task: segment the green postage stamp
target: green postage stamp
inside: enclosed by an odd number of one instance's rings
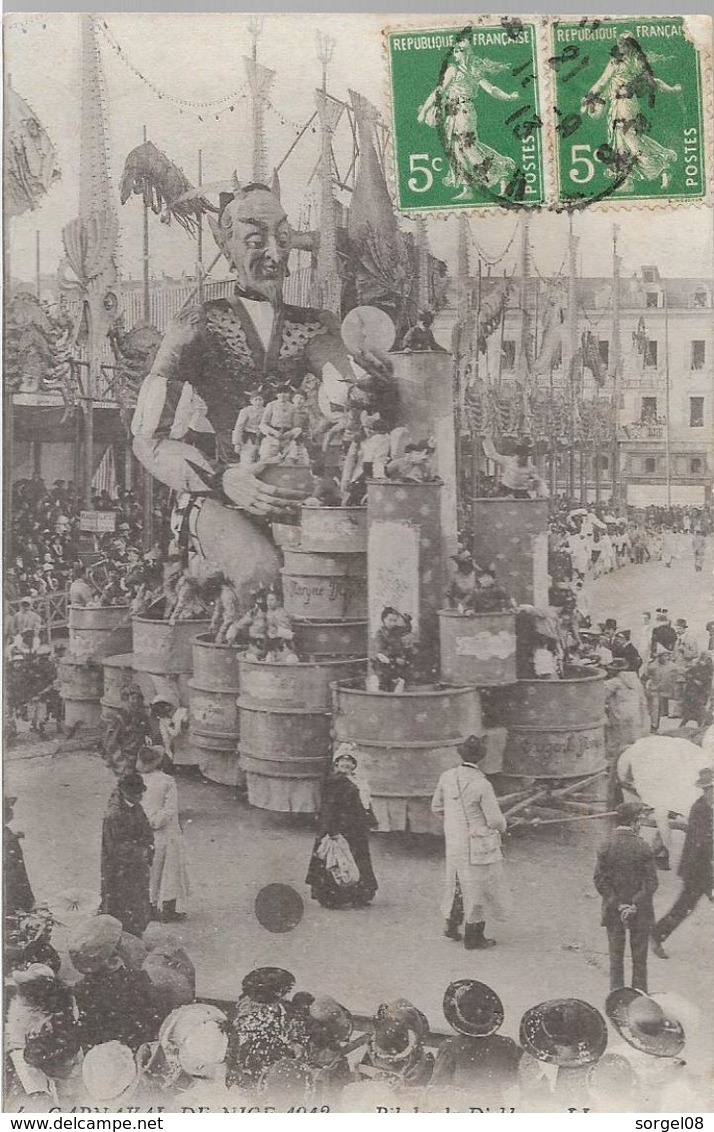
[[[635,17],[628,19],[553,21],[550,27],[550,54],[546,63],[553,76],[558,200],[564,203],[593,202],[611,197],[622,201],[696,199],[705,196],[705,165],[701,60],[697,49],[687,34],[684,18]]]
[[[399,208],[406,211],[536,205],[544,202],[544,162],[538,62],[538,31],[535,23],[505,19],[492,26],[432,28],[387,32],[387,42],[392,92],[396,189]]]

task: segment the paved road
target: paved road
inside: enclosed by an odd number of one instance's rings
[[[328,911],[311,902],[303,881],[314,835],[309,821],[254,810],[227,788],[182,777],[179,788],[193,890],[190,919],[177,927],[152,926],[151,933],[178,935],[197,965],[199,991],[206,996],[235,998],[244,972],[259,964],[285,965],[295,973],[298,987],[330,993],[357,1011],[370,1013],[382,999],[403,996],[413,999],[426,1011],[434,1028],[445,1028],[441,1012],[442,991],[451,979],[472,976],[494,985],[506,1005],[504,1032],[516,1036],[522,1011],[535,1002],[568,995],[583,997],[602,1008],[608,988],[606,936],[599,924],[599,902],[591,881],[596,846],[603,832],[593,821],[513,833],[506,848],[513,903],[511,918],[503,925],[488,925],[500,945],[488,953],[468,953],[442,936],[438,909],[442,877],[441,840],[404,835],[374,835],[373,854],[380,889],[373,908],[357,911]],[[40,900],[73,883],[97,889],[101,815],[114,780],[96,755],[86,754],[42,755],[43,748],[17,747],[6,763],[6,790],[18,795],[15,826],[25,831],[25,854],[36,893]],[[593,597],[597,614],[614,614],[625,625],[632,610],[663,604],[701,626],[709,617],[704,583],[712,574],[690,575],[680,562],[670,571],[655,563],[597,580]],[[671,960],[650,959],[650,990],[672,990],[694,1002],[713,1001],[712,948],[714,908],[704,900],[671,940]],[[264,884],[276,881],[292,884],[306,900],[303,922],[288,935],[274,935],[261,928],[252,912],[255,896]],[[656,907],[664,911],[678,889],[675,872],[661,874]],[[703,1042],[693,1040],[687,1053],[691,1063],[700,1066],[707,1055]],[[674,834],[675,865],[682,835]],[[641,602],[644,586],[650,602]]]

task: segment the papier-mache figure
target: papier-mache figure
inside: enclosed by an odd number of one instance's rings
[[[260,427],[265,407],[264,397],[260,391],[256,390],[250,394],[249,403],[239,413],[232,434],[232,442],[235,452],[239,455],[241,464],[245,466],[250,465],[257,461],[260,442],[261,438]]]
[[[201,585],[199,579],[184,572],[177,581],[175,592],[176,599],[170,614],[164,618],[171,624],[184,620],[197,619],[205,616],[205,607],[201,599]]]
[[[415,651],[412,630],[412,619],[410,615],[401,613],[393,607],[383,607],[381,618],[381,626],[375,636],[375,652],[372,658],[372,668],[377,681],[377,690],[402,694],[412,673]]]
[[[274,400],[268,403],[263,413],[260,425],[260,432],[263,438],[260,449],[260,459],[275,458],[275,443],[270,444],[265,441],[278,441],[277,455],[285,457],[290,443],[301,435],[301,415],[290,400],[291,391],[289,385],[279,389]]]
[[[446,599],[449,607],[463,613],[473,609],[472,601],[477,587],[476,569],[472,555],[467,549],[463,548],[450,558],[456,565],[456,570],[449,583],[446,593]]]
[[[293,639],[293,635],[291,619],[280,602],[278,594],[271,588],[265,596],[265,619],[268,638],[278,638],[289,642]]]
[[[204,584],[203,595],[206,600],[214,602],[214,608],[209,629],[209,633],[216,644],[222,644],[227,643],[227,635],[230,629],[240,618],[240,609],[237,595],[234,587],[221,571],[209,577]]]
[[[335,476],[329,474],[327,470],[321,462],[317,461],[312,464],[313,487],[312,494],[305,500],[303,505],[307,507],[325,507],[340,506],[341,502],[340,488]]]
[[[379,413],[371,413],[363,409],[360,415],[360,430],[351,442],[346,456],[342,474],[341,485],[343,504],[347,506],[358,506],[362,504],[366,495],[366,479],[385,479],[385,468],[390,455],[390,429]]]
[[[477,613],[499,612],[514,607],[514,602],[506,591],[496,584],[495,570],[493,565],[486,567],[476,567],[477,577],[477,586],[472,598],[472,612]]]
[[[433,456],[435,449],[435,443],[429,439],[405,444],[404,455],[388,460],[385,470],[387,478],[399,481],[423,483],[432,482],[438,478],[434,467]]]

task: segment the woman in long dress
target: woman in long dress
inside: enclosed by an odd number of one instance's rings
[[[608,176],[622,179],[615,189],[625,192],[633,191],[636,181],[653,181],[661,177],[661,188],[666,188],[670,181],[669,166],[678,159],[676,150],[663,146],[646,132],[651,127],[648,119],[653,113],[656,92],[677,93],[682,89],[680,84],[670,85],[655,77],[651,65],[653,58],[646,56],[636,39],[630,35],[622,35],[614,49],[612,57],[602,75],[586,94],[582,102],[582,111],[597,119],[606,109],[608,130],[607,137],[613,156],[612,164],[608,166]]]
[[[167,922],[183,919],[185,915],[184,907],[188,894],[188,884],[183,841],[178,812],[178,794],[175,779],[160,769],[165,756],[163,747],[154,746],[142,749],[137,760],[137,770],[143,777],[146,789],[142,799],[142,805],[154,835],[154,855],[150,875],[150,898],[152,917]]]
[[[368,785],[357,774],[357,761],[354,745],[344,743],[339,745],[335,753],[331,771],[324,783],[318,820],[318,831],[305,882],[311,886],[312,897],[324,906],[332,908],[363,907],[370,903],[378,888],[372,865],[369,844],[369,830],[377,824],[371,806]],[[332,838],[340,835],[345,839],[359,871],[359,879],[353,884],[342,885],[336,882],[319,851],[325,837]]]
[[[518,100],[518,92],[507,93],[493,84],[486,76],[508,69],[507,65],[476,56],[464,42],[455,44],[452,54],[452,62],[447,66],[439,84],[418,110],[418,121],[438,129],[442,135],[451,169],[444,181],[444,185],[452,185],[460,189],[454,200],[471,199],[474,184],[499,191],[500,195],[505,195],[508,184],[516,173],[516,162],[486,144],[479,136],[478,99],[482,92],[501,101]]]

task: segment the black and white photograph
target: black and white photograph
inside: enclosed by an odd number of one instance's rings
[[[356,14],[14,13],[4,15],[3,254],[3,1111],[11,1113],[709,1113],[714,1103],[714,268],[712,22],[708,16],[587,18]]]

